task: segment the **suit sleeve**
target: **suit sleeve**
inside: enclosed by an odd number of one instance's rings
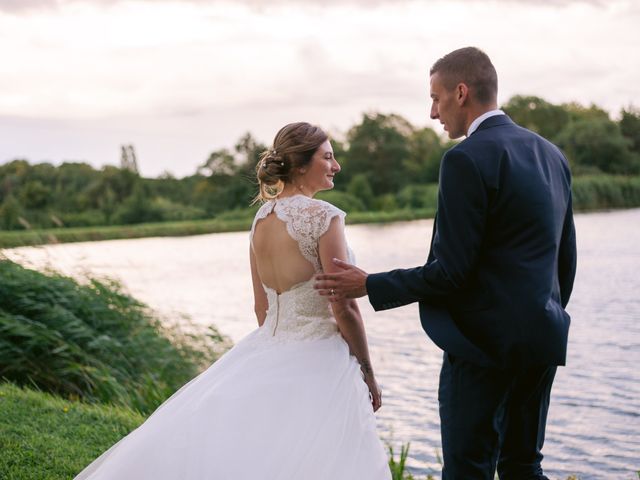
[[[572,290],[576,272],[577,260],[576,233],[573,217],[572,204],[572,196],[570,191],[568,206],[564,221],[562,234],[558,257],[558,275],[562,307],[566,309]]]
[[[477,260],[485,229],[488,200],[485,186],[479,170],[471,158],[463,152],[453,149],[445,154],[441,166],[438,200],[438,210],[432,242],[430,260],[423,266],[407,269],[401,269],[369,275],[367,279],[367,290],[370,302],[376,311],[397,307],[418,301],[423,301],[434,304],[444,303],[449,296],[464,286]]]

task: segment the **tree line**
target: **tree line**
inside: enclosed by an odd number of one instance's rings
[[[132,146],[123,147],[122,165],[97,169],[85,163],[67,162],[57,166],[48,163],[30,164],[27,160],[17,159],[0,166],[0,229],[11,230],[38,228],[134,224],[138,223],[250,216],[254,210],[250,204],[257,191],[255,169],[259,156],[267,147],[248,133],[240,138],[233,147],[214,150],[192,175],[179,179],[165,173],[157,178],[144,178],[139,175]],[[455,144],[429,128],[418,128],[397,114],[368,113],[341,138],[332,139],[335,155],[343,167],[334,190],[321,196],[348,211],[387,211],[405,208],[420,208],[432,206],[435,200],[441,155]],[[575,176],[608,174],[629,176],[640,174],[640,110],[630,107],[621,111],[618,120],[612,119],[609,113],[596,105],[586,107],[576,103],[553,104],[535,96],[513,96],[502,108],[519,124],[539,133],[559,146],[568,158]]]

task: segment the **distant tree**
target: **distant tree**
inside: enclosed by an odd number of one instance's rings
[[[88,164],[84,163],[66,162],[57,167],[56,181],[53,190],[53,194],[54,198],[53,203],[58,210],[62,212],[76,212],[85,210],[94,207],[88,191],[92,186],[100,183],[100,179],[101,173]]]
[[[542,136],[548,139],[553,139],[564,129],[571,119],[570,108],[552,104],[537,96],[527,96],[517,95],[510,98],[509,100],[502,108],[515,122],[522,126],[538,133]]]
[[[360,198],[358,198],[346,192],[333,189],[330,190],[319,192],[317,198],[328,202],[336,206],[347,213],[352,212],[365,211],[366,208]]]
[[[594,167],[603,172],[617,174],[627,174],[638,173],[638,166],[629,148],[630,141],[623,136],[618,124],[608,119],[596,117],[591,119],[585,118],[572,122],[561,132],[557,139],[558,146],[568,155],[576,174],[583,169],[589,171]]]
[[[198,169],[198,174],[209,177],[214,176],[227,176],[235,174],[236,167],[234,155],[227,149],[221,149],[212,152],[204,163]]]
[[[575,102],[562,104],[561,106],[568,114],[571,121],[588,120],[610,120],[609,113],[596,105],[592,104],[588,107],[584,107],[584,106]]]
[[[429,184],[416,184],[408,185],[401,190],[397,195],[398,205],[402,208],[431,208],[435,209],[437,202],[438,185],[434,182]]]
[[[28,180],[22,187],[20,193],[20,199],[25,208],[30,209],[41,209],[47,206],[51,199],[51,189],[38,180]]]
[[[359,199],[363,204],[366,209],[372,208],[374,204],[375,198],[374,194],[366,174],[361,173],[354,176],[349,183],[346,192]]]
[[[440,163],[443,155],[448,145],[444,145],[436,132],[430,128],[423,128],[413,132],[409,138],[409,155],[405,162],[404,166],[410,183],[430,183],[438,181]]]
[[[45,162],[33,165],[30,165],[29,171],[27,176],[29,180],[37,181],[46,186],[52,189],[54,188],[58,177],[59,171],[53,164]]]
[[[247,131],[237,142],[234,149],[236,153],[235,158],[235,162],[242,171],[253,173],[261,155],[267,148],[265,145],[259,142]]]
[[[107,185],[100,193],[99,197],[97,199],[97,203],[96,207],[103,213],[105,218],[107,222],[111,222],[112,218],[118,207],[118,202],[115,194],[111,187]]]
[[[165,170],[156,178],[159,180],[175,180],[176,178],[170,171],[166,170]]]
[[[237,172],[235,180],[229,186],[232,190],[232,194],[227,196],[234,206],[240,208],[246,207],[257,193],[256,166],[262,153],[267,149],[267,146],[257,141],[250,133],[246,133],[235,145]]]
[[[22,208],[16,198],[10,193],[5,196],[3,201],[0,205],[0,225],[2,229],[9,230],[19,228],[21,224],[19,220],[22,212]]]
[[[388,115],[375,113],[364,115],[361,123],[351,128],[347,135],[347,139],[349,147],[344,164],[345,176],[352,177],[359,173],[365,174],[375,195],[394,192],[407,180],[404,168],[405,162],[409,156],[409,137],[413,132],[413,128],[409,122],[400,116],[392,114]]]
[[[267,148],[255,139],[250,133],[246,133],[235,144],[233,151],[222,149],[212,152],[204,164],[197,169],[200,177],[194,185],[194,202],[210,215],[216,215],[230,209],[247,208],[256,192],[255,168],[261,154]]]
[[[153,203],[148,191],[143,183],[138,183],[133,192],[118,208],[114,214],[114,223],[123,224],[132,224],[150,222],[157,222],[162,220],[162,211]]]
[[[25,179],[30,169],[30,164],[25,160],[21,159],[19,160],[14,160],[4,165],[0,166],[0,198],[3,199],[10,194],[14,194],[18,190]]]
[[[620,129],[624,137],[630,141],[630,150],[640,154],[640,110],[631,106],[627,109],[621,109],[621,118],[619,122]]]

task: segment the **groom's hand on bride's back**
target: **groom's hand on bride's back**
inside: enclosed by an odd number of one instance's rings
[[[367,273],[355,266],[334,257],[333,263],[340,268],[339,272],[316,274],[314,287],[321,295],[326,296],[333,302],[348,298],[358,298],[367,295],[366,285]]]

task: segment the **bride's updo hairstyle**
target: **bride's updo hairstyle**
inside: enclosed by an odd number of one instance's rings
[[[305,122],[297,122],[286,125],[278,131],[274,139],[272,148],[262,154],[256,168],[257,177],[259,185],[259,192],[255,201],[265,201],[274,198],[281,193],[286,183],[291,182],[295,171],[309,164],[314,154],[323,143],[328,140],[328,135],[320,128]]]

